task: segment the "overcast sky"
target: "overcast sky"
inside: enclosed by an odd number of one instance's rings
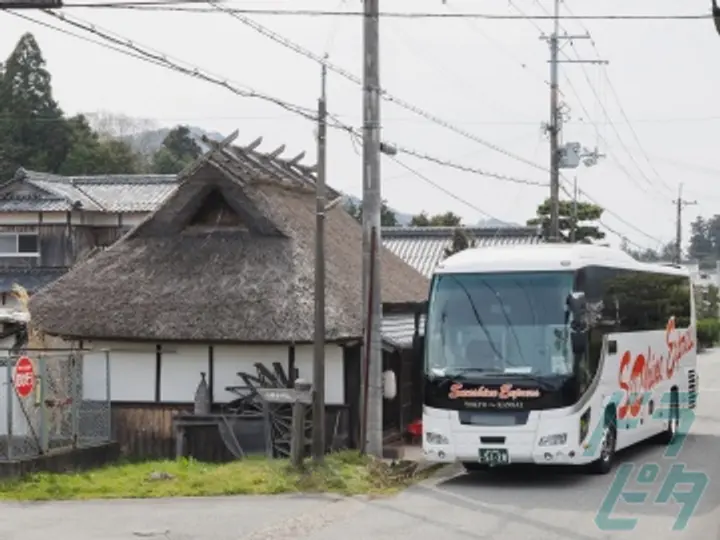
[[[571,115],[563,139],[598,148],[608,156],[593,167],[564,171],[569,180],[577,173],[579,188],[612,212],[604,217],[607,224],[639,245],[653,247],[674,237],[675,199],[679,182],[684,182],[685,196],[699,203],[685,210],[685,231],[694,216],[720,213],[720,165],[715,151],[720,120],[720,40],[710,20],[581,21],[565,20],[562,26],[571,34],[590,32],[601,58],[610,62],[609,66],[563,64],[559,82]],[[385,19],[381,20],[381,85],[391,93],[514,155],[547,168],[550,148],[541,128],[549,113],[548,47],[538,36],[551,28],[550,20]],[[153,120],[158,126],[185,123],[225,133],[238,129],[240,143],[264,136],[266,151],[285,143],[288,157],[305,150],[314,161],[314,124],[267,102],[237,96],[225,89],[141,61],[1,12],[0,52],[6,57],[22,33],[31,31],[39,41],[51,70],[56,99],[69,114],[102,110]],[[269,39],[227,14],[150,12],[71,8],[67,13],[241,85],[305,107],[315,107],[320,87],[319,64]],[[490,216],[506,221],[525,223],[549,189],[508,182],[440,166],[399,154],[398,158],[457,197],[448,195],[386,157],[382,162],[383,194],[391,206],[408,213],[455,211],[471,224]],[[384,139],[457,164],[538,182],[547,182],[549,174],[431,122],[384,100],[382,106]],[[361,77],[362,19],[355,17],[262,16],[252,19],[317,54],[328,54],[331,62]],[[541,15],[553,5],[547,0],[381,0],[381,10],[449,13],[474,12],[513,15]],[[636,0],[632,2],[569,0],[563,4],[562,14],[653,14],[708,13],[709,0]],[[329,140],[329,182],[336,188],[360,196],[361,176],[359,152],[346,134],[332,130]],[[361,126],[361,87],[330,71],[328,109],[349,124]],[[233,1],[224,4],[228,7],[360,11],[361,0]],[[599,58],[587,39],[564,45],[569,57]],[[30,17],[80,32],[40,12],[24,12]]]

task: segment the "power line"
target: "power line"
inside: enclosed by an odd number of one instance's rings
[[[453,199],[463,204],[484,216],[495,220],[501,223],[514,226],[515,224],[510,223],[500,219],[491,214],[486,211],[438,184],[427,176],[416,169],[406,164],[398,159],[394,156],[388,155],[393,161],[414,176],[420,179],[444,193]],[[359,134],[354,131],[347,131],[356,154],[361,155],[356,144],[362,145],[362,140]]]
[[[597,139],[606,145],[606,151],[610,157],[630,182],[634,184],[644,193],[654,194],[652,192],[648,192],[646,187],[637,182],[627,169],[610,151],[610,146],[605,136],[601,134],[597,125],[594,125]],[[569,77],[564,73],[566,82],[568,86],[576,97],[580,107],[586,116],[590,116],[589,112],[582,100],[579,93]],[[595,93],[596,99],[605,113],[609,125],[613,125],[612,121],[609,117],[601,102],[600,97]],[[626,152],[629,152],[626,146],[618,136],[620,144],[625,148]],[[586,79],[590,79],[589,78],[586,72]],[[584,65],[583,70],[585,71]]]
[[[216,10],[230,15],[259,33],[284,46],[322,65],[354,83],[363,86],[363,81],[358,77],[343,68],[336,65],[280,34],[239,13],[220,6],[214,1],[207,2]],[[499,153],[537,169],[547,171],[545,167],[513,153],[483,139],[439,117],[393,95],[384,89],[380,89],[380,94],[383,99],[426,119],[431,122],[443,127]]]
[[[662,185],[670,191],[674,191],[664,180],[652,163],[640,140],[638,135],[624,108],[617,92],[610,78],[606,67],[602,72],[613,96],[620,110],[622,116],[627,123],[633,137],[651,170]],[[601,58],[600,52],[594,39],[590,38],[590,43],[598,59]],[[581,21],[580,24],[589,36],[590,33],[586,26]],[[573,42],[571,40],[571,45],[577,56],[579,54]],[[573,13],[565,1],[565,8],[572,15]],[[641,173],[645,176],[637,162],[633,159]],[[583,66],[586,78],[590,84],[588,75]],[[592,84],[591,87],[596,96],[598,96]],[[629,155],[631,155],[626,145],[625,147]],[[611,127],[616,130],[615,126],[611,123]]]
[[[507,225],[515,225],[498,218],[477,206],[448,190],[432,180],[428,177],[412,167],[404,163],[395,157],[393,156],[389,156],[394,162],[415,176],[457,201],[476,211],[477,212],[486,217]]]
[[[124,47],[132,49],[132,52],[107,45],[42,22],[23,15],[28,20],[54,29],[77,38],[92,42],[145,61],[221,86],[241,96],[264,99],[311,120],[315,121],[315,112],[260,93],[253,90],[241,90],[230,85],[227,80],[206,74],[195,67],[188,68],[171,61],[168,56],[157,52],[149,52],[138,45],[124,38],[112,36],[106,31],[99,30],[97,26],[71,20],[64,14],[59,14],[49,10],[43,10],[47,14],[83,30],[94,34],[106,40]],[[505,179],[511,178],[464,166],[454,167],[469,172]],[[615,216],[625,224],[651,239],[657,241],[654,237],[648,235],[607,208],[603,206],[607,213]],[[335,124],[330,126],[354,134],[354,128],[340,123],[335,118]],[[417,156],[422,153],[403,148],[399,150]],[[432,158],[434,162],[448,166],[449,162]],[[584,196],[592,201],[588,194],[581,191]],[[9,12],[17,17],[17,13]]]
[[[311,109],[297,105],[257,91],[249,87],[239,88],[245,85],[234,85],[227,79],[203,71],[198,67],[190,65],[185,66],[181,65],[182,61],[173,58],[165,54],[137,44],[127,39],[116,35],[114,36],[108,31],[91,24],[76,17],[72,19],[63,13],[59,13],[43,8],[43,12],[70,25],[98,36],[105,40],[130,50],[133,54],[128,55],[159,66],[188,75],[225,88],[234,93],[243,97],[257,99],[269,102],[312,121],[316,121],[316,112]],[[28,20],[41,24],[48,24],[23,16]],[[18,16],[14,11],[9,13]],[[83,38],[71,33],[75,37]],[[117,50],[116,46],[111,49]],[[88,39],[85,40],[95,42]]]
[[[486,177],[493,178],[511,183],[539,187],[548,187],[549,183],[519,178],[499,173],[490,172],[485,170],[455,163],[451,161],[442,159],[414,150],[401,146],[390,143],[385,143],[393,147],[399,152],[446,167]]]
[[[517,62],[524,71],[531,74],[542,81],[545,85],[549,87],[550,83],[547,78],[529,67],[527,63],[519,59],[501,42],[492,38],[488,33],[484,31],[478,23],[474,20],[466,20],[467,24],[471,26],[490,42],[493,43],[498,47],[510,58]],[[449,4],[444,3],[444,6],[451,12],[456,13]],[[508,0],[510,4],[514,6],[512,0]]]
[[[605,213],[614,217],[627,226],[654,241],[659,240],[649,235],[631,223],[626,220],[621,216],[605,206],[600,204],[583,190],[578,189],[577,194],[582,195],[592,203],[602,207]],[[509,1],[510,5],[535,27],[541,34],[544,34],[543,29],[535,22],[529,16],[510,0]],[[566,75],[566,80],[571,90],[576,96],[581,107],[587,116],[590,116],[574,86]],[[560,189],[572,199],[574,196],[562,182],[568,183],[568,180],[561,172],[560,177]],[[547,14],[549,19],[556,21],[557,17],[541,4],[539,0],[535,0],[539,7]],[[621,235],[611,228],[601,220],[599,220],[607,229],[621,237]],[[629,179],[633,180],[627,171],[619,162],[616,163],[622,168]],[[596,92],[595,97],[601,105],[603,104]],[[568,32],[561,25],[560,27],[567,36]],[[596,125],[596,133],[600,139],[600,134]],[[585,66],[581,64],[583,70],[586,74]],[[606,114],[609,123],[613,123],[612,122]]]
[[[159,51],[148,52],[143,46],[119,36],[111,36],[108,31],[101,30],[97,27],[77,21],[73,21],[64,15],[51,12],[47,13],[69,24],[113,42],[132,49],[128,50],[105,43],[61,28],[46,22],[40,21],[26,15],[8,11],[10,14],[74,37],[90,42],[147,62],[213,83],[244,97],[260,98],[269,101],[305,118],[315,121],[315,112],[300,106],[288,103],[273,97],[259,93],[254,90],[239,90],[229,85],[225,80],[213,75],[207,75],[194,66],[184,67],[170,60],[170,57]],[[446,167],[504,181],[531,186],[544,186],[541,182],[510,176],[456,163],[413,149],[397,144],[389,144],[399,152]],[[358,135],[358,131],[353,127],[343,122],[334,114],[328,114],[335,123],[329,124],[330,127]],[[57,121],[57,119],[49,119],[37,118],[38,121]],[[10,118],[0,115],[0,122]]]
[[[551,15],[532,15],[526,16],[502,14],[478,13],[469,12],[455,13],[421,12],[380,12],[378,17],[385,18],[418,19],[476,19],[499,20],[553,20]],[[213,11],[208,8],[172,8],[173,4],[197,3],[192,1],[174,2],[168,2],[157,4],[141,2],[120,2],[67,3],[62,6],[66,8],[140,9],[147,10],[202,12],[209,13]],[[696,14],[613,14],[591,15],[563,15],[558,18],[564,20],[615,20],[619,21],[648,20],[696,20],[713,19],[712,14]],[[289,16],[324,17],[363,17],[363,12],[353,11],[291,9],[228,8],[232,13],[254,15]]]

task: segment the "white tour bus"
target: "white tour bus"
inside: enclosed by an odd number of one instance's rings
[[[621,250],[598,246],[550,244],[546,245],[468,249],[443,260],[433,275],[424,340],[423,449],[428,460],[439,462],[461,462],[469,472],[493,466],[520,463],[586,465],[599,474],[610,471],[616,451],[657,435],[666,445],[673,441],[680,422],[681,407],[695,408],[698,387],[694,298],[688,271],[676,266],[640,263]]]

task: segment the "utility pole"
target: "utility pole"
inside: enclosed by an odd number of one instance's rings
[[[562,109],[559,100],[559,63],[575,63],[608,64],[602,60],[576,60],[568,59],[560,60],[559,55],[561,51],[560,40],[590,39],[589,34],[577,35],[560,34],[560,0],[554,0],[553,19],[553,30],[550,36],[540,36],[549,43],[550,51],[550,119],[547,127],[550,143],[550,220],[549,241],[554,242],[560,242],[560,227],[560,169],[568,166],[563,163],[564,149],[561,145],[562,120]],[[595,152],[595,159],[600,156]]]
[[[318,152],[318,165],[316,187],[316,242],[315,265],[315,325],[313,375],[312,448],[313,457],[316,462],[323,462],[325,453],[325,301],[325,238],[324,225],[326,209],[326,197],[325,193],[326,175],[326,151],[327,113],[326,90],[327,68],[323,62],[321,80],[321,96],[318,102],[318,132],[317,136]]]
[[[366,338],[365,347],[369,347],[368,364],[364,369],[368,369],[367,378],[363,376],[363,381],[367,380],[367,417],[362,419],[366,429],[365,450],[371,455],[382,458],[382,350],[380,333],[382,316],[380,283],[381,217],[381,193],[380,160],[381,147],[380,124],[379,38],[379,0],[364,0],[363,65],[363,213],[362,217],[363,235],[363,305],[364,321],[371,321],[365,333]],[[372,287],[369,282],[372,274]],[[372,288],[372,297],[368,297]],[[371,235],[376,235],[373,242]]]
[[[685,206],[697,205],[697,201],[693,201],[683,200],[682,193],[683,184],[680,183],[678,191],[678,198],[672,203],[676,204],[676,229],[675,256],[675,263],[679,265],[682,261],[682,211]]]
[[[577,177],[575,174],[573,182],[573,190],[572,213],[571,243],[576,243],[576,239],[578,220],[578,190]]]
[[[550,145],[550,241],[558,242],[560,238],[559,226],[560,160],[559,140],[561,125],[561,120],[559,112],[558,79],[559,29],[559,0],[554,0],[553,31],[549,39],[550,49],[550,86],[551,94],[549,131]]]

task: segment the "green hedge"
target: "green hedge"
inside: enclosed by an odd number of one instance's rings
[[[720,340],[720,320],[715,318],[707,318],[705,319],[701,319],[697,321],[697,334],[698,346],[701,350],[715,346]]]

